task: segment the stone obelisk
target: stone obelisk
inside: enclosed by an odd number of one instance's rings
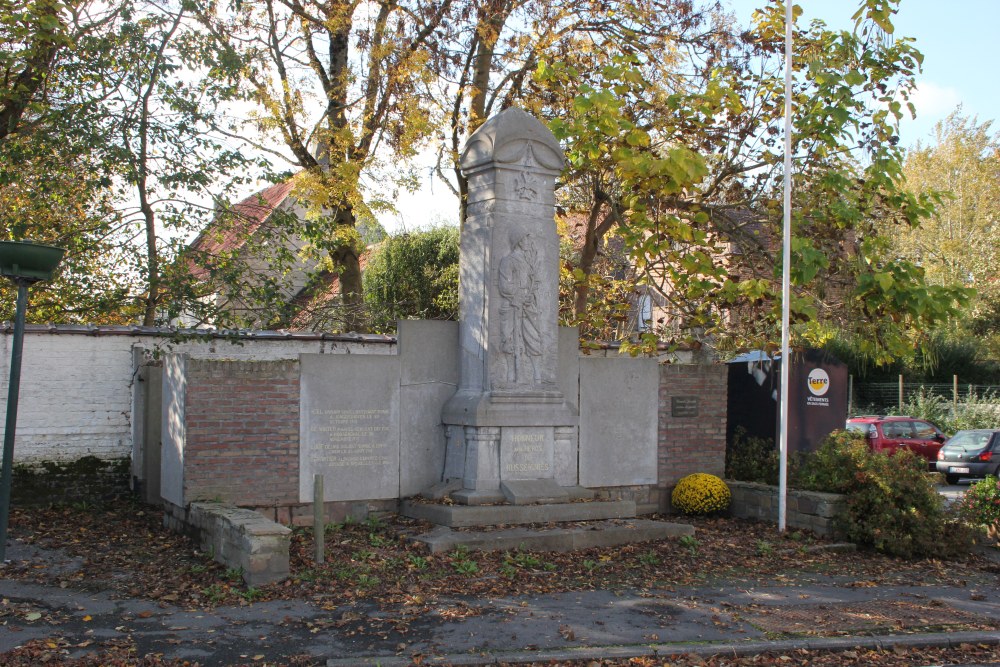
[[[505,500],[518,503],[554,501],[567,498],[568,489],[557,484],[554,451],[575,451],[577,415],[565,400],[557,385],[559,243],[554,220],[554,184],[563,164],[563,153],[551,132],[535,118],[519,109],[508,109],[488,120],[471,136],[461,156],[461,167],[469,182],[468,216],[461,234],[460,285],[460,387],[441,414],[448,438],[444,481],[453,487],[452,498],[462,503],[479,504]]]

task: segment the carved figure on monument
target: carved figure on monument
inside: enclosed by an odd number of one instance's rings
[[[521,199],[532,201],[536,200],[538,196],[538,179],[527,171],[520,171],[515,180],[515,190]],[[530,147],[528,152],[530,156]]]
[[[511,252],[501,259],[499,266],[498,290],[501,297],[500,311],[502,337],[501,350],[506,366],[508,383],[518,386],[529,386],[540,382],[538,357],[542,354],[542,342],[539,327],[539,311],[537,295],[540,282],[536,274],[537,252],[531,234],[515,226],[510,232]]]

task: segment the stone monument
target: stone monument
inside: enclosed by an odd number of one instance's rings
[[[563,164],[562,152],[554,136],[539,121],[520,109],[508,109],[487,121],[470,138],[460,159],[461,168],[469,180],[468,215],[461,235],[459,348],[460,387],[442,411],[447,443],[444,482],[454,500],[471,505],[506,500],[515,504],[566,500],[577,488],[559,484],[558,480],[575,479],[578,415],[558,387],[557,376],[559,353],[558,302],[559,243],[554,220],[554,184]]]

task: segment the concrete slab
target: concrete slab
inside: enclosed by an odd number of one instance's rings
[[[507,501],[515,505],[527,505],[541,503],[556,503],[568,500],[569,494],[552,479],[535,479],[531,480],[506,480],[501,482],[501,489]]]
[[[619,357],[613,358],[594,358],[580,359],[579,483],[587,487],[632,486],[655,484],[657,480],[657,421],[659,386],[659,368],[655,359]]]
[[[436,483],[428,489],[423,492],[424,496],[433,500],[441,500],[447,497],[454,492],[459,491],[462,487],[461,479],[450,479]]]
[[[464,488],[459,491],[452,493],[450,497],[457,503],[470,506],[476,506],[489,505],[497,503],[501,503],[505,501],[505,496],[498,490],[484,490],[466,489]]]
[[[547,551],[564,552],[591,548],[606,547],[694,535],[694,528],[690,525],[648,520],[617,520],[590,523],[584,526],[544,529],[517,528],[491,531],[454,531],[446,527],[439,527],[428,533],[411,538],[416,542],[425,545],[431,553],[440,553],[452,550],[460,545],[471,551],[490,551],[523,549],[535,551]]]
[[[401,515],[447,527],[465,527],[503,525],[519,525],[535,523],[588,521],[635,518],[637,507],[632,500],[601,502],[584,502],[521,506],[511,505],[468,506],[435,504],[406,501],[402,502]]]

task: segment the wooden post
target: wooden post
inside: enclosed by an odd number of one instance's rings
[[[957,413],[958,395],[958,377],[956,373],[953,377],[953,408]]]
[[[314,497],[313,502],[314,506],[313,519],[313,523],[315,546],[315,560],[316,564],[322,564],[325,560],[325,523],[324,490],[324,477],[320,474],[314,475]]]
[[[900,414],[903,414],[904,396],[904,377],[901,373],[898,377],[898,402],[899,410]]]

